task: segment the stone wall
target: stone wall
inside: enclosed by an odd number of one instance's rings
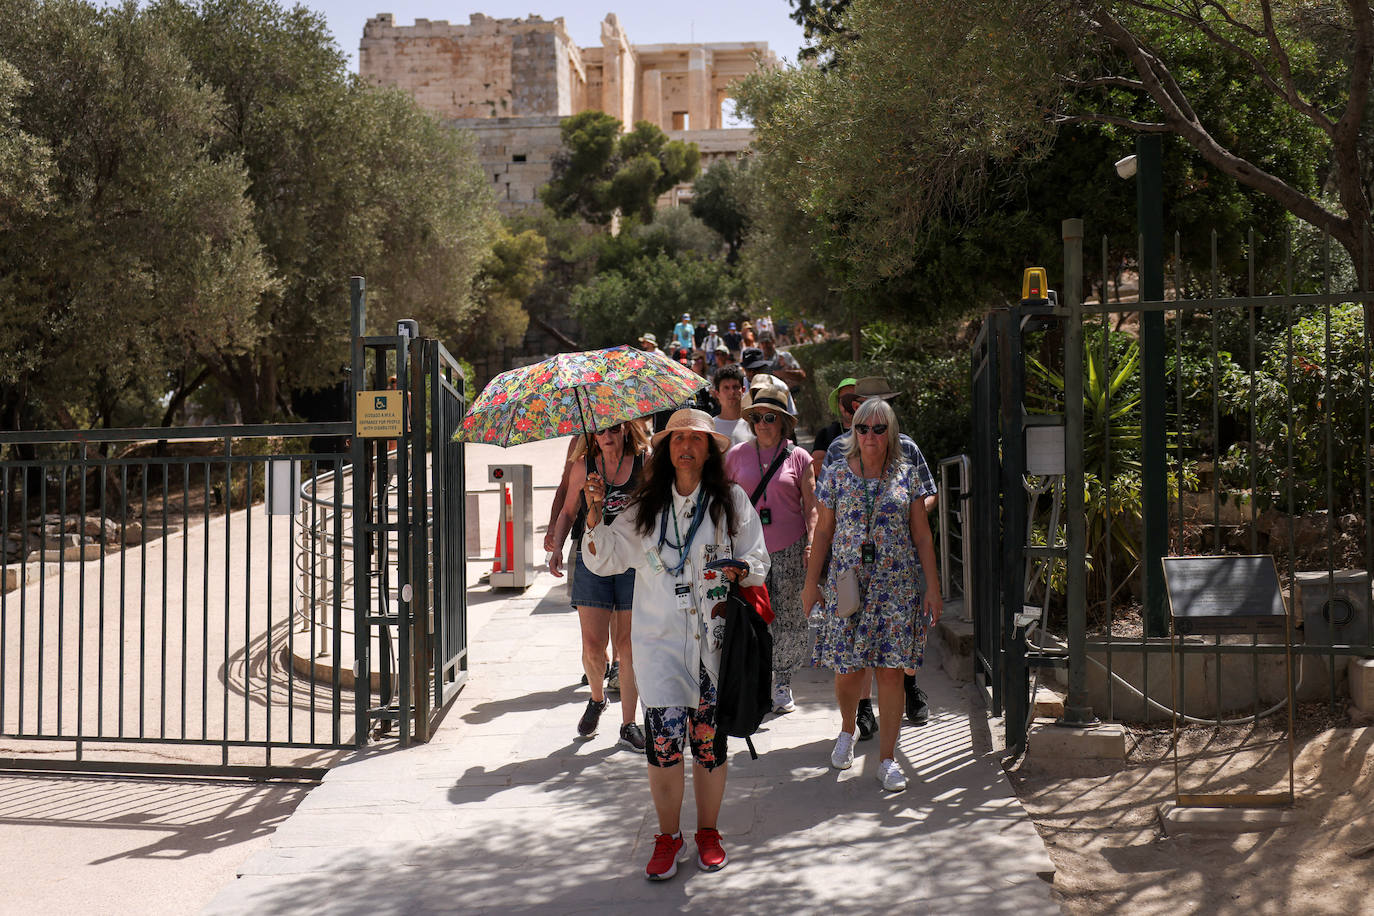
[[[577,69],[577,48],[568,37],[561,19],[546,21],[534,15],[526,19],[494,19],[474,13],[468,25],[455,25],[443,20],[418,19],[412,26],[397,26],[391,13],[384,13],[367,20],[360,45],[359,74],[374,84],[401,88],[411,93],[422,107],[441,118],[499,118],[575,114],[570,71]]]
[[[540,203],[536,192],[550,180],[553,157],[561,147],[560,117],[540,117],[500,119],[457,119],[445,121],[450,127],[473,131],[476,141],[476,152],[490,182],[498,209],[508,214]]]

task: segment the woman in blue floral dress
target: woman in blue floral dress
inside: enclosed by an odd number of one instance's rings
[[[802,600],[807,609],[822,601],[821,577],[830,559],[824,594],[825,613],[814,656],[816,663],[836,671],[835,690],[843,724],[830,759],[836,769],[847,769],[853,762],[857,706],[870,668],[876,669],[878,685],[880,763],[877,778],[890,792],[905,788],[906,782],[895,753],[904,701],[903,669],[920,666],[928,627],[940,618],[942,606],[932,538],[923,501],[926,492],[915,467],[902,457],[895,414],[886,402],[876,398],[865,401],[855,414],[847,462],[834,464],[817,488],[819,511]],[[859,610],[846,618],[838,615],[838,581],[851,570],[857,572],[861,598]]]

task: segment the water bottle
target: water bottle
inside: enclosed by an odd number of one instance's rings
[[[808,626],[813,632],[821,629],[824,619],[824,609],[822,603],[818,601],[813,604],[808,614]]]

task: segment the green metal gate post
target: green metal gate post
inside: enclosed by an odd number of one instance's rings
[[[1010,310],[1004,333],[998,336],[1000,372],[1001,445],[1002,551],[1002,615],[998,647],[1002,656],[1003,706],[1008,748],[1023,748],[1029,716],[1029,675],[1026,663],[1024,634],[1015,622],[1024,609],[1025,579],[1025,537],[1027,508],[1023,485],[1025,470],[1025,437],[1024,414],[1025,368],[1021,308],[1016,307]]]
[[[1164,604],[1162,558],[1167,551],[1168,529],[1167,502],[1166,408],[1167,392],[1165,372],[1166,342],[1164,312],[1156,310],[1141,314],[1142,427],[1142,452],[1143,594],[1145,635],[1164,636],[1168,631]],[[1139,286],[1141,301],[1163,301],[1162,137],[1156,133],[1137,137],[1137,198],[1140,239]]]
[[[1069,661],[1069,688],[1060,725],[1081,726],[1097,721],[1086,699],[1086,525],[1084,499],[1084,451],[1082,267],[1083,220],[1070,219],[1063,222],[1064,262],[1063,288],[1067,317],[1064,329],[1066,556],[1067,575],[1066,594]]]
[[[352,369],[350,379],[351,411],[354,433],[351,440],[353,515],[352,545],[354,564],[354,624],[355,742],[359,748],[366,744],[370,726],[371,684],[368,617],[371,598],[371,534],[367,529],[370,489],[370,482],[367,478],[367,441],[357,435],[357,391],[365,390],[366,352],[363,339],[366,331],[365,278],[353,277],[350,282],[352,353]]]

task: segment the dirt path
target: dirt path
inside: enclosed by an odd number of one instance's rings
[[[1167,732],[1132,732],[1127,765],[1111,775],[1071,776],[1040,771],[1025,759],[1009,771],[1014,787],[1043,837],[1056,870],[1055,888],[1068,915],[1139,914],[1374,914],[1374,727],[1333,727],[1305,734],[1297,729],[1295,774],[1296,822],[1282,828],[1252,833],[1166,835],[1161,828],[1157,806],[1174,798],[1174,760]],[[1287,737],[1268,730],[1193,728],[1180,743],[1180,784],[1185,792],[1285,791],[1289,782]]]

